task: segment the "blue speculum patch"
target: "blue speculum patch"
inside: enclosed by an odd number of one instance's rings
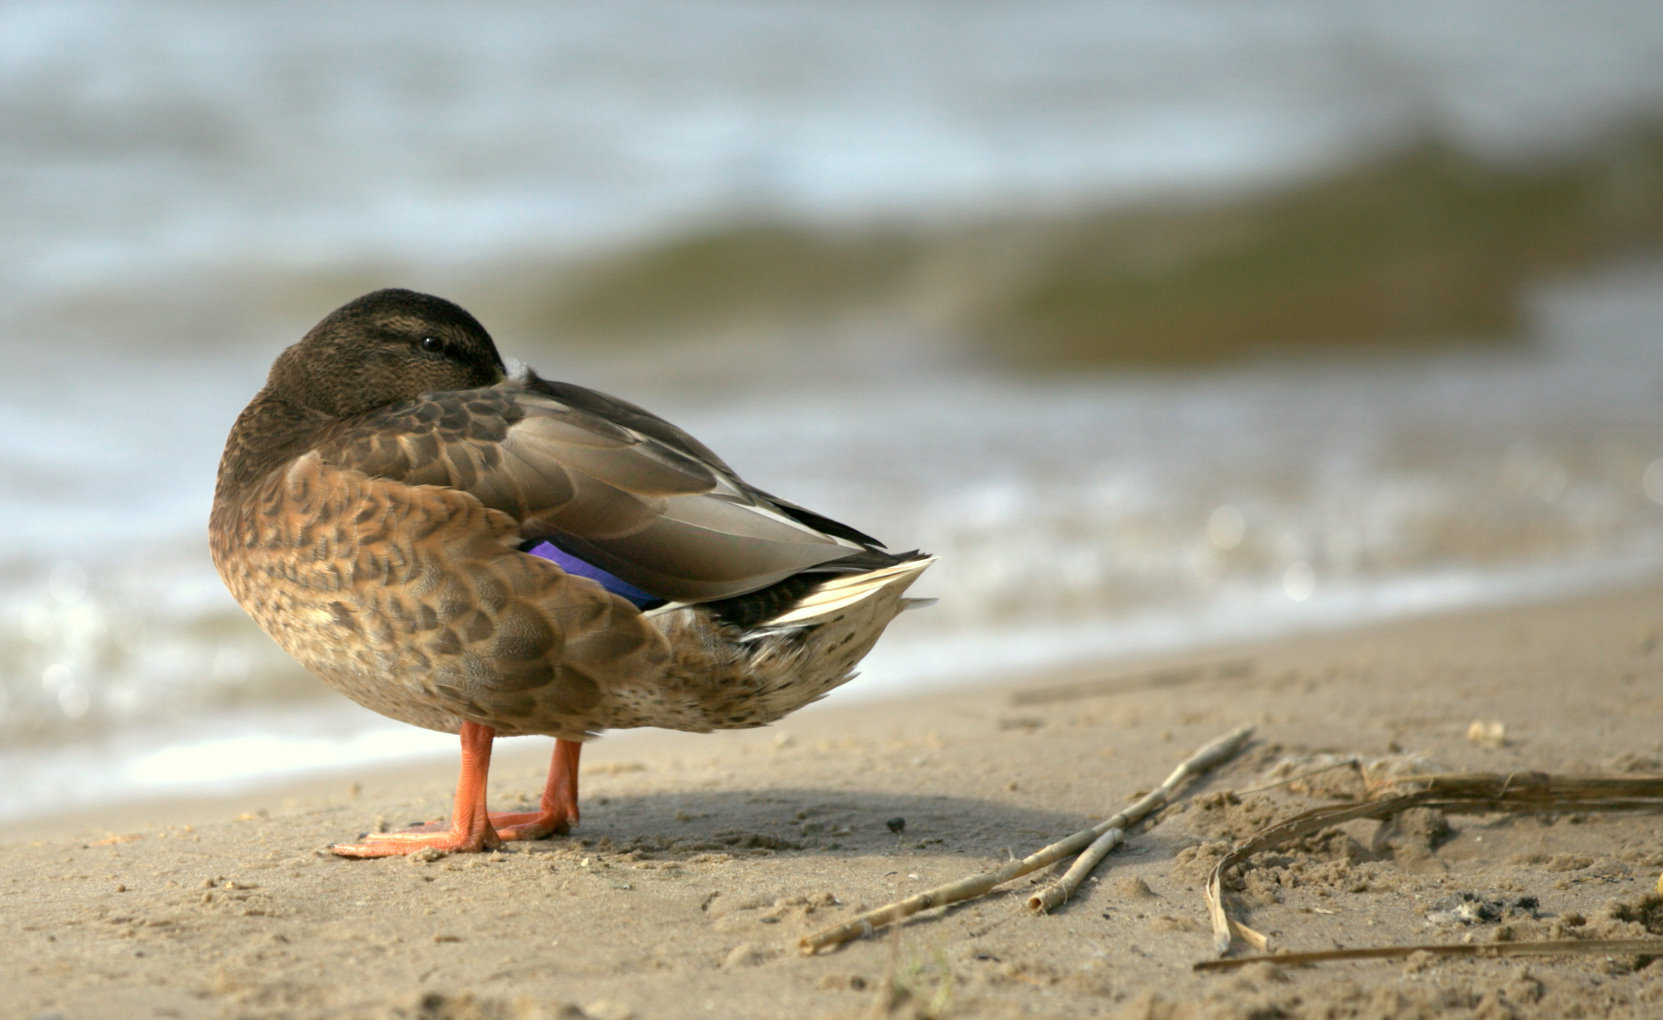
[[[664,599],[636,587],[608,572],[561,549],[549,541],[544,541],[523,547],[523,551],[554,562],[569,574],[580,576],[596,581],[608,591],[627,599],[639,608],[646,608],[663,603]]]

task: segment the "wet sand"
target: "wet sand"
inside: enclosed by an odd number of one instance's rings
[[[1392,961],[1194,973],[1211,948],[1201,887],[1219,853],[1263,825],[1347,792],[1344,769],[1317,781],[1253,790],[1341,756],[1357,755],[1375,775],[1409,771],[1663,772],[1663,580],[1643,588],[1529,607],[1479,611],[1041,676],[1012,676],[1003,685],[884,703],[825,703],[766,730],[710,736],[646,734],[599,741],[584,756],[584,822],[574,835],[472,857],[347,862],[319,852],[328,842],[447,813],[452,763],[369,773],[219,800],[133,806],[105,818],[36,820],[8,833],[0,882],[0,933],[6,944],[0,1015],[28,1017],[631,1017],[1092,1016],[1129,1017],[1660,1016],[1659,964],[1629,957]],[[1260,858],[1232,894],[1237,915],[1287,950],[1440,942],[1663,935],[1663,909],[1653,888],[1663,867],[1663,816],[1584,814],[1451,816],[1386,827],[1359,821]],[[796,940],[857,912],[1026,854],[1125,805],[1207,740],[1245,722],[1258,727],[1255,742],[1109,857],[1073,902],[1042,918],[1024,909],[1034,882],[1023,878],[978,901],[917,916],[897,933],[805,958]],[[548,741],[504,742],[493,777],[494,808],[537,794]],[[1503,724],[1485,740],[1468,736],[1474,722]]]

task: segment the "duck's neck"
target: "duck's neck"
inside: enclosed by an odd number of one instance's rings
[[[333,420],[321,412],[304,407],[278,396],[268,388],[262,390],[241,413],[231,431],[220,463],[216,487],[216,504],[230,490],[250,485],[316,441],[319,433]]]

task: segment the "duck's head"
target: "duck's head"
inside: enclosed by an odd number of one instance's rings
[[[488,333],[469,312],[442,298],[401,289],[383,289],[357,298],[328,315],[273,363],[266,390],[281,399],[336,418],[348,418],[430,393],[491,385],[504,379],[507,371]]]

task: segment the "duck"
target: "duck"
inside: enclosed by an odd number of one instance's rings
[[[896,615],[925,601],[904,594],[935,558],[919,551],[894,553],[862,531],[754,487],[693,436],[635,404],[505,361],[480,321],[451,301],[410,290],[383,288],[341,305],[275,359],[264,386],[235,420],[219,465],[208,529],[212,560],[227,589],[255,623],[303,667],[358,704],[398,721],[460,736],[461,761],[451,818],[400,831],[365,834],[328,848],[348,858],[484,851],[567,832],[578,822],[578,767],[583,744],[607,730],[649,726],[700,733],[766,725],[842,686]],[[485,791],[494,738],[524,734],[556,738],[546,782],[536,811],[490,812]]]

